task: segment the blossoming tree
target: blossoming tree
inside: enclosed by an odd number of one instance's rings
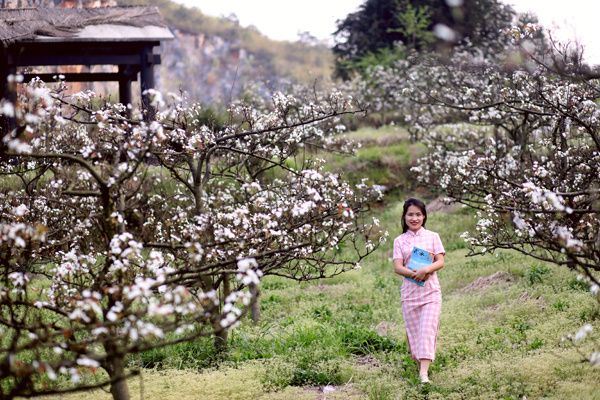
[[[353,112],[349,101],[338,93],[303,101],[277,93],[270,103],[252,107],[242,103],[231,104],[229,125],[220,130],[208,128],[198,117],[199,107],[173,100],[166,104],[159,92],[152,92],[157,118],[145,123],[140,115],[125,119],[125,106],[110,103],[92,111],[93,93],[66,96],[48,89],[42,81],[32,81],[15,104],[2,102],[1,114],[15,120],[16,129],[4,133],[1,145],[0,236],[0,348],[0,389],[4,398],[85,389],[109,384],[114,399],[129,399],[126,378],[136,372],[127,369],[127,355],[212,334],[222,345],[228,329],[237,324],[253,300],[262,275],[275,275],[301,280],[332,276],[353,268],[377,246],[382,235],[374,223],[365,219],[368,203],[380,195],[365,185],[351,187],[335,174],[324,172],[321,161],[310,158],[306,145],[334,148],[342,145],[331,138],[340,115]],[[352,250],[339,253],[341,245]]]

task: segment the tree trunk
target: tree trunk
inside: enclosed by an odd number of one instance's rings
[[[260,293],[258,289],[257,285],[251,284],[250,287],[250,292],[253,297],[253,300],[250,306],[251,318],[252,320],[255,324],[259,322],[260,318],[260,298],[259,300]]]
[[[213,323],[214,341],[214,347],[217,352],[222,352],[226,350],[227,346],[228,330],[223,328],[220,324],[220,317]],[[228,274],[222,274],[221,300],[221,305],[225,304],[225,300],[231,292],[230,282],[230,278]]]
[[[227,348],[228,330],[226,329],[221,328],[220,330],[216,330],[214,333],[214,346],[217,353],[220,353],[226,350]]]
[[[112,395],[114,400],[129,400],[130,396],[126,379],[125,378],[125,363],[124,358],[116,358],[110,361],[109,368],[106,369],[112,381],[110,391]]]

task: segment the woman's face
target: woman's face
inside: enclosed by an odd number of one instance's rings
[[[423,223],[424,215],[421,211],[417,206],[412,205],[408,207],[405,217],[405,221],[407,226],[410,231],[416,232],[422,227]]]

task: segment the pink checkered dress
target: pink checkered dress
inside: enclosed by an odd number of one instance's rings
[[[411,356],[416,360],[423,359],[434,360],[435,356],[436,344],[442,300],[440,283],[435,272],[425,281],[425,286],[420,286],[404,278],[401,290],[401,297],[403,313]],[[444,247],[438,234],[421,227],[416,233],[408,231],[397,237],[394,241],[393,259],[402,259],[407,266],[413,247],[419,247],[435,254],[445,254]]]

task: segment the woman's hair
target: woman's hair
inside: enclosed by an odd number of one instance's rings
[[[427,213],[425,204],[421,201],[415,198],[408,198],[404,203],[403,208],[402,223],[403,233],[408,232],[408,227],[406,223],[405,216],[406,218],[407,211],[410,206],[415,206],[420,209],[424,217],[422,226],[425,227],[427,219]]]

